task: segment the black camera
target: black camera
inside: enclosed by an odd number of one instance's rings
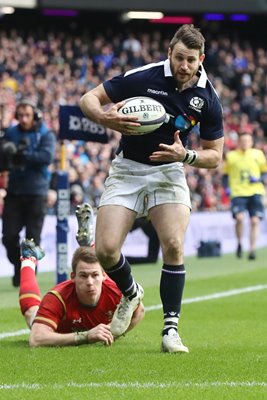
[[[12,142],[5,141],[2,137],[0,140],[0,172],[8,170],[12,167],[12,161],[13,155],[17,152],[17,148],[15,144]]]
[[[0,139],[0,172],[4,171],[8,171],[13,168],[20,166],[22,166],[24,161],[24,151],[25,151],[29,144],[28,139],[24,138],[16,145],[13,142],[5,140],[2,136]]]

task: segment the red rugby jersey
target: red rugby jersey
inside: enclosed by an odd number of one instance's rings
[[[33,322],[42,323],[49,326],[55,331],[59,333],[68,333],[76,331],[89,330],[101,323],[108,324],[110,323],[114,312],[120,300],[122,295],[115,283],[107,276],[102,285],[102,292],[98,304],[94,307],[83,305],[79,302],[75,289],[75,283],[71,280],[65,281],[57,285],[46,294],[43,298],[36,316]]]

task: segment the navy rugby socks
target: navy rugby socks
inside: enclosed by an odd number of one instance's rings
[[[119,262],[109,270],[106,270],[106,272],[111,279],[114,280],[118,287],[121,291],[125,297],[129,297],[130,298],[135,297],[133,296],[136,292],[136,284],[134,279],[131,273],[131,269],[130,265],[125,257],[121,254],[121,256]]]
[[[164,327],[162,332],[162,336],[168,333],[169,329],[173,328],[177,331],[179,315],[180,314],[182,298],[185,281],[185,274],[186,272],[183,264],[177,266],[164,264],[162,270],[160,285],[160,295],[163,307],[164,317]]]

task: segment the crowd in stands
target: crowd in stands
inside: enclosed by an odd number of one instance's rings
[[[14,29],[0,30],[0,96],[3,107],[2,124],[4,128],[14,122],[14,113],[17,102],[23,97],[31,98],[42,109],[45,121],[54,132],[59,132],[59,105],[77,105],[80,98],[86,91],[108,78],[134,67],[138,67],[151,62],[157,62],[166,58],[168,44],[173,32],[167,38],[158,30],[145,33],[125,32],[121,33],[84,31],[79,33],[53,30],[21,31]],[[206,57],[204,65],[210,79],[218,93],[223,105],[225,137],[225,152],[236,147],[238,132],[247,131],[253,135],[256,147],[262,149],[267,156],[267,49],[236,37],[232,38],[222,33],[215,36],[206,36]],[[65,142],[67,157],[67,169],[69,174],[72,212],[78,203],[89,201],[93,206],[97,207],[109,166],[120,139],[120,133],[108,130],[109,142],[105,144],[77,141]],[[214,170],[196,169],[186,165],[187,176],[192,198],[193,211],[229,209],[229,198],[222,185],[221,168]],[[60,164],[60,143],[58,143],[58,152],[51,172],[56,172]],[[197,128],[189,141],[192,149],[198,144],[198,133]],[[0,183],[0,214],[1,212],[1,199],[4,195],[4,182]]]

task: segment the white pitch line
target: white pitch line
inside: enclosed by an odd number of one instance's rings
[[[237,295],[250,292],[254,292],[258,291],[265,290],[267,289],[267,284],[263,284],[265,285],[259,285],[242,288],[239,289],[235,289],[223,292],[220,292],[208,295],[200,296],[192,298],[185,299],[182,303],[183,304],[189,304],[194,303],[211,300]],[[23,335],[29,333],[29,329],[22,329],[17,331],[11,332],[6,332],[0,333],[0,340],[10,337],[14,337]],[[147,312],[157,310],[162,308],[162,304],[157,304],[159,305],[156,305],[145,307],[145,311]]]
[[[106,388],[129,389],[133,388],[136,389],[148,389],[191,388],[199,388],[226,387],[267,387],[267,382],[259,382],[253,381],[249,382],[240,382],[228,381],[222,382],[218,381],[212,382],[160,382],[162,383],[154,382],[145,382],[147,383],[134,382],[122,383],[114,381],[116,382],[103,382],[101,383],[97,382],[81,383],[71,382],[64,384],[39,384],[41,383],[31,384],[24,383],[18,384],[0,384],[0,391],[23,390],[41,390],[45,389],[60,390],[68,388]]]
[[[21,330],[10,332],[6,332],[0,333],[0,340],[3,339],[10,337],[20,336],[25,334],[29,333],[29,329],[21,329]]]
[[[211,300],[227,297],[243,294],[243,293],[254,292],[258,291],[265,290],[267,289],[267,284],[263,284],[265,285],[259,285],[253,286],[237,289],[235,289],[223,292],[220,292],[208,295],[200,296],[192,298],[189,298],[182,301],[182,304],[189,304],[194,303]],[[161,304],[157,305],[151,306],[145,307],[145,311],[152,311],[157,310],[162,308]]]

